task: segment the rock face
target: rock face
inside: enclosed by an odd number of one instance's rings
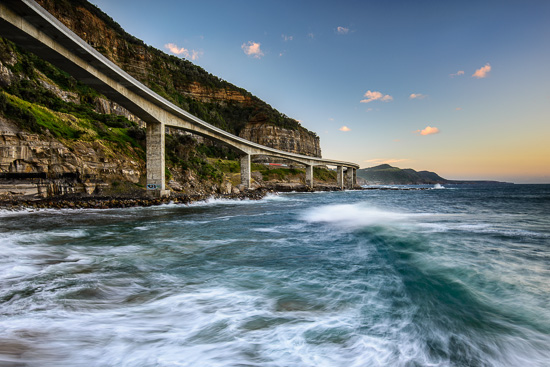
[[[112,114],[120,116],[124,116],[128,120],[138,123],[141,128],[146,126],[145,122],[118,104],[109,100],[104,98],[99,97],[95,99],[95,111],[102,114]]]
[[[185,93],[202,102],[208,103],[217,102],[235,102],[246,105],[252,105],[252,98],[237,91],[230,90],[226,89],[215,89],[209,88],[202,86],[199,82],[194,82],[189,84]]]
[[[258,122],[251,122],[246,125],[244,129],[240,132],[239,136],[245,139],[270,147],[294,153],[307,155],[317,157],[321,157],[321,151],[319,138],[309,133],[305,133],[299,130],[290,130],[267,124]]]
[[[23,195],[45,197],[60,194],[85,192],[90,194],[98,191],[110,182],[119,181],[137,183],[144,168],[142,163],[125,159],[115,155],[99,141],[89,142],[80,141],[62,142],[52,137],[41,136],[23,131],[10,122],[0,117],[0,187],[0,195]]]

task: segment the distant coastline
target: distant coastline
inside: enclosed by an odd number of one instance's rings
[[[429,184],[433,185],[438,184],[486,184],[497,185],[512,184],[514,183],[489,180],[448,180],[438,175],[437,173],[428,171],[416,171],[410,168],[404,169],[385,164],[373,167],[357,170],[357,176],[361,185],[418,185]]]

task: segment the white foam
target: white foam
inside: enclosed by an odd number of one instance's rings
[[[329,205],[311,208],[302,214],[302,219],[311,223],[325,223],[348,228],[359,228],[367,226],[380,225],[387,225],[392,224],[396,225],[405,223],[416,214],[395,212],[382,210],[374,207],[370,207],[364,204],[339,204],[337,205]]]
[[[89,234],[84,230],[78,229],[73,229],[75,230],[59,231],[58,230],[54,231],[46,232],[45,234],[49,236],[61,237],[80,238],[85,237]]]
[[[266,195],[262,200],[267,201],[287,201],[292,200],[287,196],[275,193],[270,193]]]
[[[281,231],[276,228],[253,228],[252,230],[257,232],[268,233],[278,233]]]
[[[217,205],[229,205],[248,204],[255,201],[252,201],[247,198],[243,200],[230,199],[224,198],[216,198],[213,197],[200,201],[193,202],[188,205],[190,207],[216,206]]]
[[[195,240],[191,242],[201,245],[225,245],[233,243],[237,241],[236,239],[225,239],[221,240]]]
[[[443,223],[439,222],[426,222],[422,223],[418,223],[419,226],[431,232],[438,232],[459,231],[480,234],[493,234],[513,237],[536,238],[550,238],[550,234],[520,229],[501,228],[492,224],[486,223],[457,223],[447,222]],[[454,215],[447,216],[451,219]]]

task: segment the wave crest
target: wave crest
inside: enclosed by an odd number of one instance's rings
[[[402,224],[408,221],[413,214],[387,211],[381,210],[377,208],[367,206],[364,204],[340,204],[336,205],[328,205],[312,208],[303,213],[301,219],[310,223],[325,223],[341,227],[349,228],[353,229],[377,225],[395,225]]]

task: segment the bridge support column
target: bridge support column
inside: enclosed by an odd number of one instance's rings
[[[312,188],[314,187],[313,172],[313,165],[306,165],[306,170],[305,168],[306,173],[305,182],[306,186]]]
[[[337,185],[342,191],[344,188],[344,175],[343,166],[337,166]]]
[[[250,189],[251,183],[251,163],[250,154],[246,154],[240,158],[241,181],[241,184],[245,186],[246,189]]]
[[[346,171],[346,188],[349,189],[353,189],[353,188],[356,184],[356,169],[354,168],[348,167]]]
[[[146,139],[146,159],[147,181],[146,186],[148,195],[156,197],[170,196],[170,191],[165,189],[165,127],[163,123],[147,123],[146,132],[147,132]]]

